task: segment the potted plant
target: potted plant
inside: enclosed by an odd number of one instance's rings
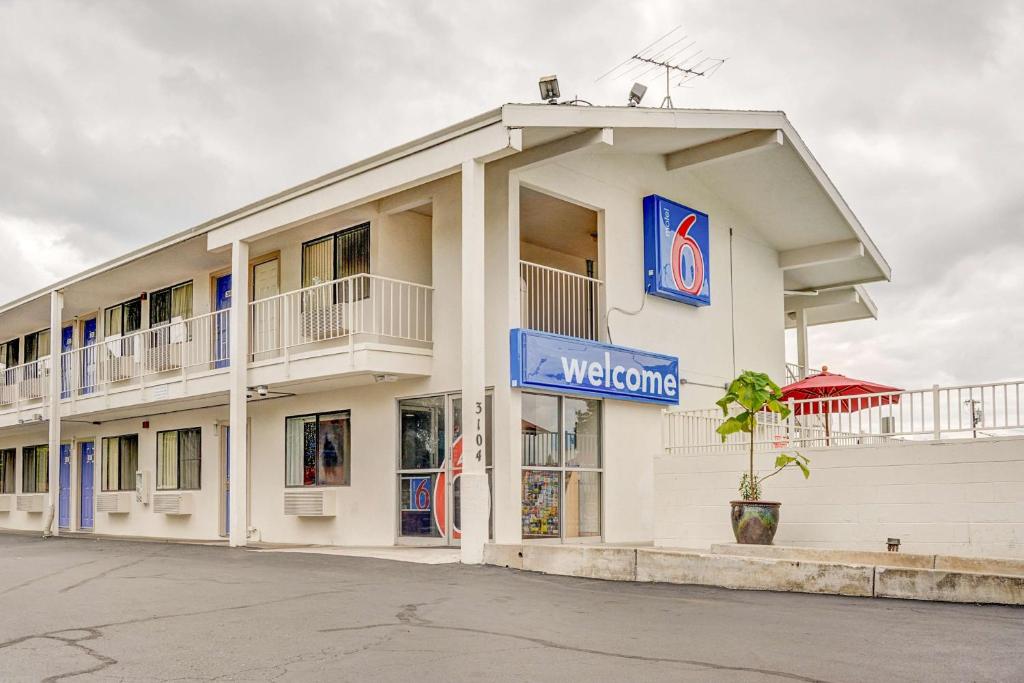
[[[792,464],[799,467],[805,478],[809,477],[809,459],[798,453],[791,454],[781,453],[776,457],[774,471],[763,476],[755,472],[754,462],[755,440],[759,414],[765,412],[775,413],[783,420],[789,416],[791,410],[782,403],[782,390],[766,374],[749,371],[745,371],[730,383],[725,394],[717,403],[727,420],[716,429],[724,442],[728,435],[741,432],[749,434],[749,470],[742,475],[739,486],[740,500],[731,502],[731,520],[736,542],[743,544],[771,544],[778,527],[780,502],[761,500],[763,482]],[[730,408],[734,403],[742,410],[737,415],[729,416]]]

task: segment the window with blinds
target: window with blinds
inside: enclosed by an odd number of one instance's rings
[[[185,429],[157,432],[157,477],[156,488],[160,490],[199,490],[201,486],[201,429],[197,427]]]
[[[302,255],[302,277],[303,287],[307,287],[370,272],[370,223],[346,229],[303,244]]]
[[[113,437],[107,437],[103,438],[102,485],[102,491],[130,491],[135,489],[135,474],[138,469],[138,438],[136,434]]]

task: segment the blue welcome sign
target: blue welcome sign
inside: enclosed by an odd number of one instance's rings
[[[569,393],[665,404],[677,404],[679,399],[678,361],[676,357],[605,344],[588,340],[522,329],[512,329],[510,334],[511,348],[511,383],[513,387],[534,388]]]
[[[649,195],[643,199],[645,258],[645,292],[696,306],[710,305],[710,257],[709,220],[707,214],[682,205],[657,195]]]

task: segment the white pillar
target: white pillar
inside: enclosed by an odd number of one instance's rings
[[[58,535],[59,525],[57,521],[59,500],[60,445],[61,439],[60,396],[61,385],[60,374],[61,325],[62,319],[63,295],[61,291],[51,291],[50,325],[49,373],[46,377],[49,415],[48,424],[48,502],[49,508],[44,518],[44,536],[49,534]]]
[[[796,335],[797,351],[798,375],[797,379],[803,379],[807,377],[808,373],[808,359],[807,354],[808,346],[807,323],[807,309],[801,307],[796,309]]]
[[[485,384],[485,349],[484,320],[485,316],[484,181],[484,164],[476,159],[462,163],[461,295],[463,436],[463,466],[461,478],[461,561],[467,564],[480,564],[483,559],[483,549],[488,537],[490,503],[484,451],[486,422],[484,418]]]
[[[230,400],[229,411],[230,433],[229,441],[230,457],[230,505],[229,516],[230,522],[229,545],[234,546],[246,546],[248,534],[248,475],[247,420],[248,355],[249,244],[245,242],[237,241],[232,244],[232,271],[229,331],[230,373]]]

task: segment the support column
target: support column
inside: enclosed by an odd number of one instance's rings
[[[807,309],[801,307],[796,309],[796,340],[797,346],[798,380],[805,379],[808,374],[808,356]]]
[[[484,450],[486,441],[485,400],[485,276],[484,163],[476,159],[462,163],[461,185],[462,217],[461,242],[461,290],[463,438],[463,459],[460,489],[462,531],[461,544],[461,562],[468,564],[480,564],[483,559],[483,549],[488,537],[490,504]]]
[[[48,509],[44,519],[43,536],[59,535],[59,525],[57,521],[57,513],[59,502],[60,447],[61,439],[60,394],[61,388],[61,360],[60,356],[63,297],[62,291],[51,291],[50,324],[49,371],[46,377],[47,386],[48,422]]]
[[[229,486],[230,500],[229,520],[230,524],[229,543],[231,547],[247,545],[249,523],[248,516],[248,440],[247,407],[248,371],[249,246],[247,242],[237,241],[232,244],[232,270],[230,318],[229,322],[230,388],[229,420],[230,426],[229,446],[230,452]]]

